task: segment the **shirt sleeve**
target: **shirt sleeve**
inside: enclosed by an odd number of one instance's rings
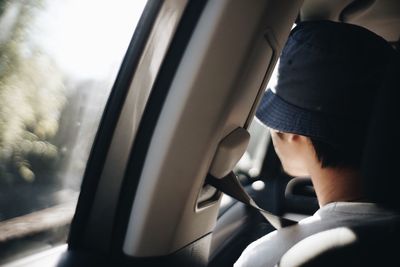
[[[272,232],[251,243],[242,253],[238,260],[235,262],[234,267],[250,267],[265,266],[264,263],[263,254],[265,257],[265,251],[268,251],[270,246],[270,242],[273,237],[276,236],[277,232],[276,230]]]

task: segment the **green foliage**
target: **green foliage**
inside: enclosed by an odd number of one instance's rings
[[[29,32],[37,11],[44,6],[41,1],[0,1],[0,27],[2,31],[0,38],[0,184],[11,184],[17,182],[33,182],[37,178],[37,172],[41,172],[56,162],[58,154],[58,149],[53,143],[54,138],[58,131],[60,115],[66,101],[62,74],[52,60],[40,47],[30,40]]]

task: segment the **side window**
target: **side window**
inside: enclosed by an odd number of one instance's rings
[[[241,159],[238,163],[234,170],[237,175],[244,175],[250,178],[257,178],[260,174],[262,166],[268,145],[270,141],[268,128],[264,125],[255,117],[251,123],[248,129],[251,137],[249,144],[245,153]],[[279,59],[276,65],[265,89],[266,90],[274,90],[277,83],[278,68],[279,64]]]
[[[114,81],[134,30],[147,0],[84,0],[66,0],[62,1],[46,0],[6,0],[0,2],[0,265],[11,260],[60,244],[65,243],[70,222],[74,212],[82,177],[100,120]]]

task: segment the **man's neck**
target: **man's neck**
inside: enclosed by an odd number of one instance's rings
[[[340,201],[351,202],[363,201],[364,199],[362,180],[360,173],[356,170],[348,168],[321,168],[318,166],[310,171],[312,181],[318,198],[319,204],[321,207],[329,203],[334,202]]]

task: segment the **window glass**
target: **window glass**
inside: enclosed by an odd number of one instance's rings
[[[65,242],[68,227],[74,212],[82,177],[93,141],[109,94],[131,37],[145,5],[146,0],[5,0],[0,2],[0,263]]]
[[[247,185],[251,183],[253,189],[260,190],[264,187],[264,183],[260,180],[260,176],[270,140],[270,136],[269,129],[260,121],[255,116],[248,128],[250,135],[250,140],[245,153],[238,162],[233,171],[240,179],[243,185]],[[265,90],[275,90],[277,83],[279,59],[269,80]],[[225,194],[223,194],[220,206],[220,210],[224,210],[232,204],[234,200],[233,198]]]
[[[255,117],[251,123],[248,129],[251,137],[249,144],[245,153],[238,163],[234,170],[236,174],[240,175],[244,175],[250,178],[258,178],[261,172],[262,166],[268,145],[270,141],[268,128],[264,125]],[[279,59],[265,89],[266,90],[270,89],[274,91],[277,84],[278,71],[279,65]]]

